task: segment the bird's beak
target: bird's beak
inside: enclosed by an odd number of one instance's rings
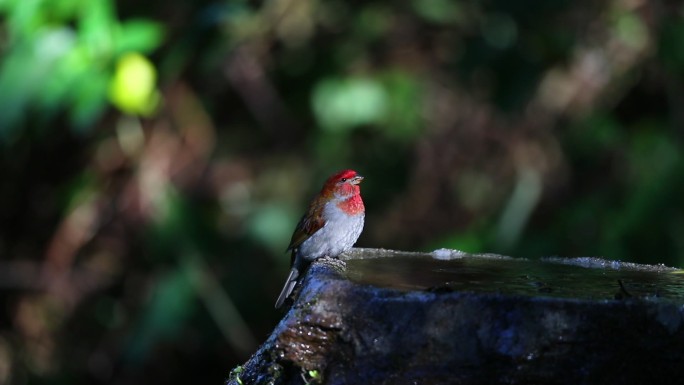
[[[358,175],[351,179],[351,183],[355,185],[359,185],[364,178],[364,177],[360,175]]]

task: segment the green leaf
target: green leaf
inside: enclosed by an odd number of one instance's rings
[[[619,15],[618,15],[613,27],[617,36],[623,41],[635,49],[642,49],[649,41],[649,32],[643,21],[641,19],[639,15],[633,12],[625,12]]]
[[[420,100],[421,90],[417,81],[409,74],[397,71],[393,71],[382,77],[387,96],[388,111],[385,115],[383,128],[387,136],[400,139],[412,139],[421,132],[421,113]]]
[[[255,210],[250,219],[248,227],[251,236],[258,240],[260,244],[266,245],[275,253],[279,254],[283,252],[288,242],[293,229],[294,224],[297,220],[297,215],[285,205],[281,204],[273,204],[260,207]]]
[[[163,29],[159,23],[152,22],[144,20],[130,20],[119,25],[116,36],[115,49],[115,53],[118,55],[130,52],[135,52],[148,53],[157,48],[161,42],[163,37]]]
[[[83,3],[79,27],[79,36],[95,57],[102,57],[106,58],[111,56],[113,52],[115,26],[117,22],[112,3],[108,0],[90,0]]]
[[[13,136],[32,103],[42,95],[43,86],[50,81],[56,66],[73,45],[73,36],[68,30],[62,29],[45,30],[34,40],[28,41],[23,44],[17,44],[6,52],[4,59],[0,65],[0,103],[3,107],[3,112],[0,116],[0,137],[6,138]]]
[[[348,130],[360,125],[378,122],[384,117],[387,110],[388,96],[380,83],[373,78],[349,78],[345,79],[326,79],[319,83],[314,90],[312,103],[315,114],[323,129],[334,131]]]
[[[96,71],[92,71],[89,73],[85,73],[82,77],[88,81],[79,82],[75,90],[71,115],[71,121],[75,128],[83,132],[100,116],[106,105],[107,100],[106,95],[109,83],[109,79],[106,74]]]
[[[448,24],[460,20],[463,15],[461,8],[461,4],[458,2],[447,0],[414,0],[412,4],[417,13],[423,18],[431,22],[442,24]]]

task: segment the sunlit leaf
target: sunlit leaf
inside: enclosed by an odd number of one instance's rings
[[[130,53],[122,57],[117,63],[115,73],[109,88],[109,97],[112,103],[124,112],[135,115],[142,115],[146,116],[152,114],[155,110],[159,101],[159,96],[155,87],[157,74],[154,66],[148,59],[141,55],[136,53]]]

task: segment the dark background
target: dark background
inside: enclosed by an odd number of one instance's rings
[[[430,251],[442,247],[531,258],[546,256],[595,256],[635,262],[684,266],[684,80],[684,9],[679,2],[530,0],[469,1],[423,0],[386,2],[290,0],[256,1],[0,0],[0,384],[124,384],[219,383],[264,340],[281,315],[272,306],[288,269],[289,257],[283,253],[298,218],[329,173],[351,167],[367,177],[361,186],[368,216],[358,246]]]

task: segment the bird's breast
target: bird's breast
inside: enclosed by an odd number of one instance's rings
[[[357,214],[350,214],[339,208],[337,204],[331,202],[325,206],[323,216],[325,219],[325,225],[300,245],[299,252],[302,257],[308,260],[313,260],[325,256],[335,257],[351,248],[356,242],[362,231],[364,223],[364,215],[363,211]]]

